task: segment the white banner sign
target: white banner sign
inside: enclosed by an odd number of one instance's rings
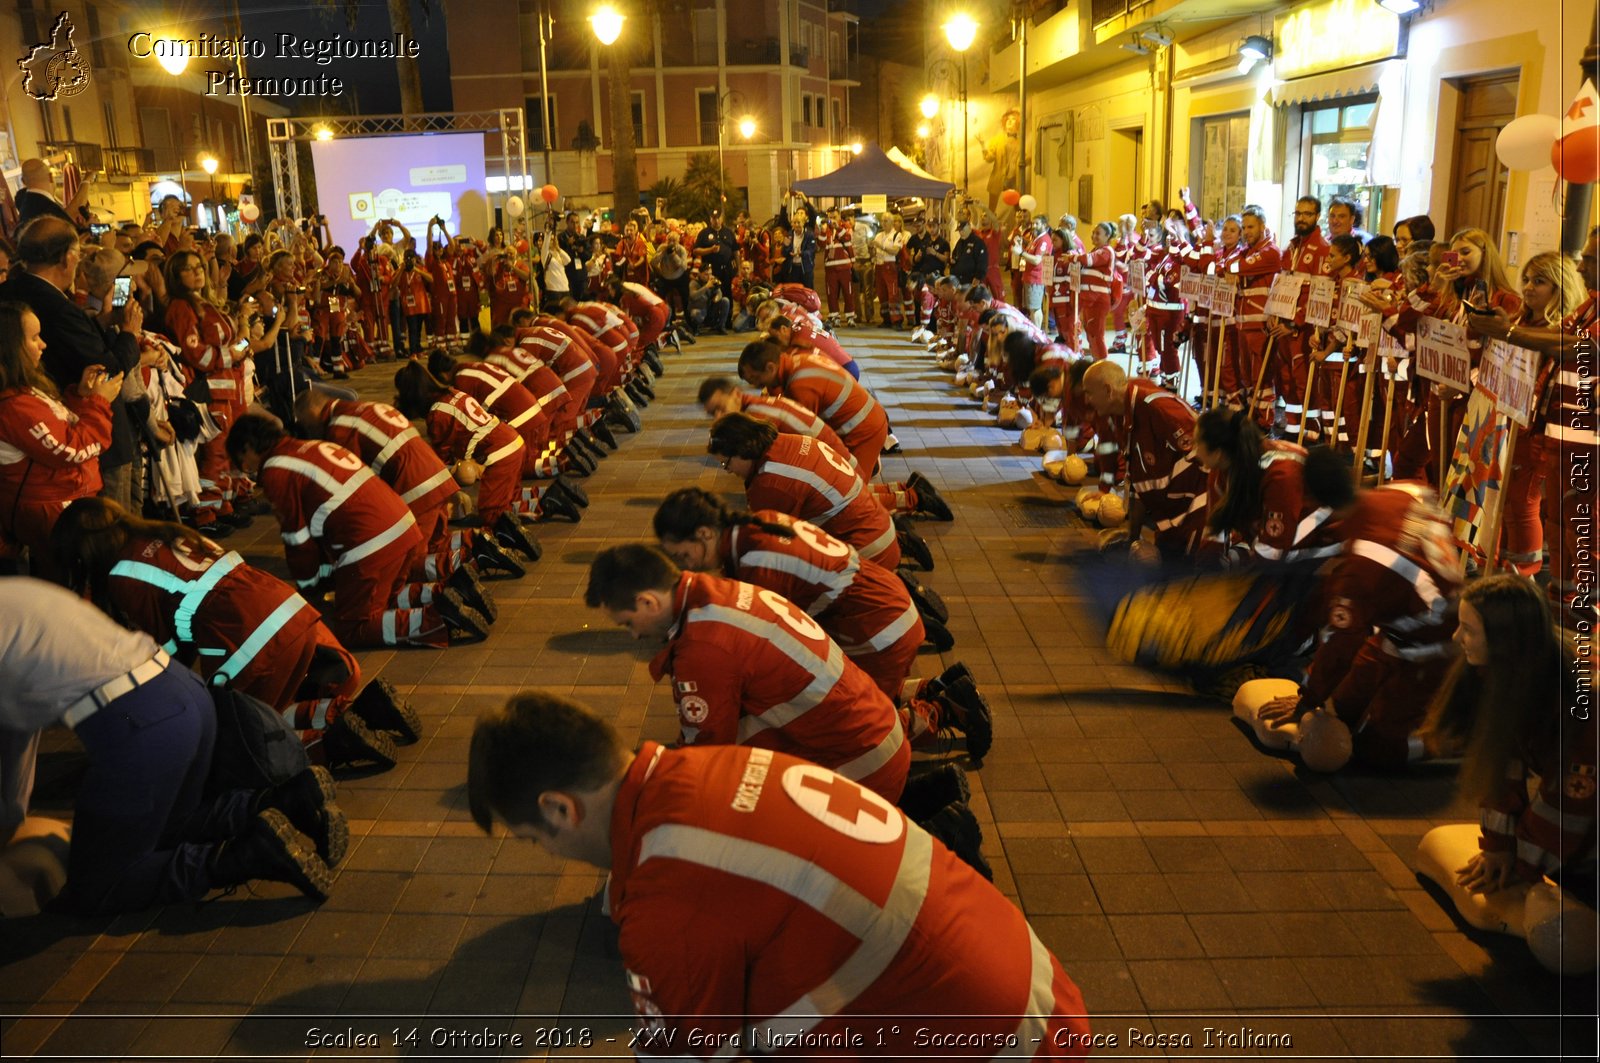
[[[1265,311],[1268,315],[1285,319],[1293,319],[1297,314],[1301,289],[1307,278],[1304,274],[1285,272],[1281,272],[1275,275],[1266,304]]]
[[[1458,324],[1429,316],[1419,318],[1416,335],[1415,370],[1420,377],[1441,383],[1463,393],[1471,391],[1471,362],[1465,327]]]

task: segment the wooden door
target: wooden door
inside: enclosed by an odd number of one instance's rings
[[[1441,239],[1463,228],[1481,228],[1501,244],[1508,171],[1498,160],[1494,146],[1501,129],[1515,117],[1519,74],[1514,73],[1480,77],[1457,83],[1461,96],[1453,179],[1446,226],[1440,232]]]

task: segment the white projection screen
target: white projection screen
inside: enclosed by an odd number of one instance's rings
[[[488,232],[490,211],[486,192],[485,135],[481,131],[315,140],[311,144],[319,212],[327,217],[334,241],[350,255],[379,219],[394,218],[404,224],[421,245],[430,219],[436,215],[442,217],[450,234],[484,238]]]

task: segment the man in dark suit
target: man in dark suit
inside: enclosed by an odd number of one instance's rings
[[[81,184],[72,202],[64,206],[54,194],[54,179],[47,163],[41,159],[35,158],[24,161],[21,172],[22,186],[15,197],[19,229],[37,217],[54,217],[67,221],[81,232],[84,227],[81,223],[81,205],[86,200],[89,186],[87,180]]]
[[[19,232],[17,259],[21,269],[0,286],[0,299],[27,303],[41,323],[41,337],[46,344],[41,363],[44,370],[63,390],[79,382],[86,367],[100,365],[113,374],[132,372],[140,363],[139,333],[143,320],[142,308],[133,300],[123,308],[120,326],[110,333],[68,296],[75,279],[79,258],[79,236],[71,224],[63,219],[51,216],[36,218]],[[101,494],[131,508],[132,476],[138,454],[135,418],[147,415],[147,402],[141,398],[131,408],[120,397],[112,401],[112,442],[99,459],[104,486]]]

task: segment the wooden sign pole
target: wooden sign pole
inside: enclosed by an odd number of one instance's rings
[[[1363,472],[1367,440],[1369,430],[1377,356],[1375,347],[1364,360],[1366,372],[1358,431],[1355,442],[1354,459],[1352,463],[1355,482],[1358,486],[1364,481]]]
[[[1297,444],[1304,445],[1308,425],[1311,411],[1310,406],[1316,372],[1319,364],[1315,357],[1309,357],[1306,387],[1302,407],[1302,418],[1297,440]]]
[[[1343,433],[1343,420],[1342,413],[1346,396],[1349,364],[1349,350],[1341,350],[1341,368],[1333,421],[1334,425],[1333,431],[1334,435],[1332,446],[1338,451],[1340,437]]]

